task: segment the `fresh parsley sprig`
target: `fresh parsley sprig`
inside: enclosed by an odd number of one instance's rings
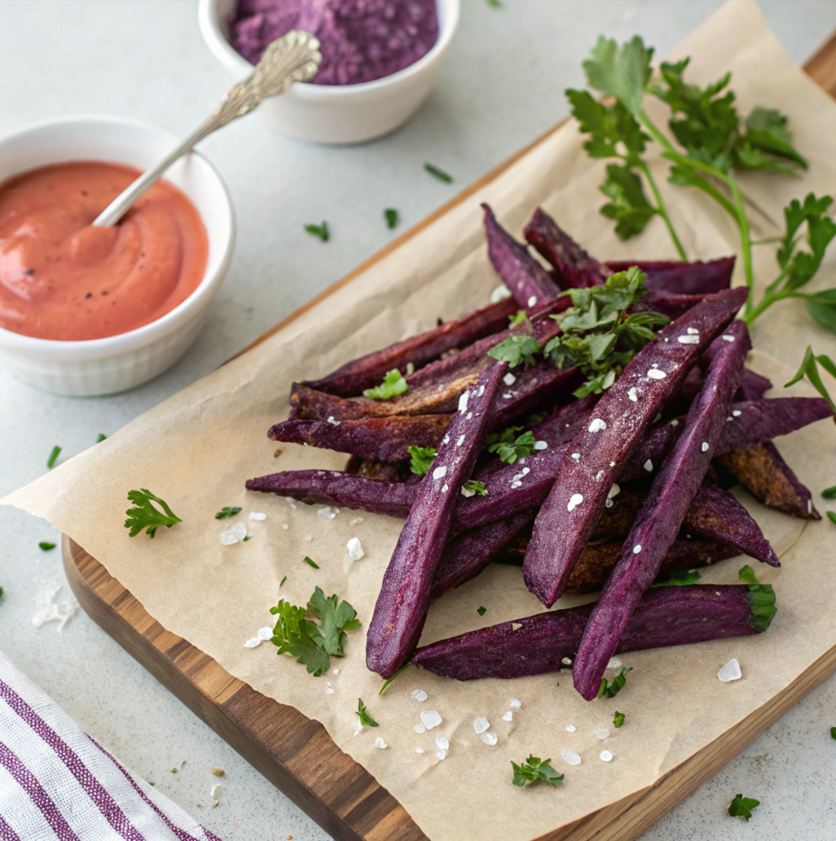
[[[518,426],[512,426],[499,433],[489,434],[485,440],[489,453],[498,454],[501,461],[508,464],[514,464],[518,459],[528,457],[534,450],[536,440],[532,432],[528,431],[518,435],[524,427]]]
[[[760,805],[760,801],[752,798],[743,797],[742,794],[737,794],[732,801],[728,809],[729,816],[739,816],[744,818],[748,822],[752,816],[752,810]]]
[[[361,726],[378,727],[379,725],[372,717],[369,713],[362,699],[358,699],[358,710],[355,712],[359,719]]]
[[[509,367],[513,369],[521,364],[526,369],[536,364],[535,355],[540,353],[543,349],[541,343],[532,336],[514,333],[488,351],[488,355],[497,360],[507,362]]]
[[[388,400],[405,393],[408,391],[408,384],[399,369],[393,369],[386,374],[382,383],[374,388],[364,390],[362,395],[368,398],[378,400]]]
[[[557,772],[550,764],[550,758],[542,760],[530,754],[526,762],[519,764],[512,761],[513,773],[513,785],[522,787],[529,783],[545,782],[555,787],[564,779],[564,775]]]
[[[821,378],[818,368],[820,364],[831,376],[836,376],[836,364],[826,355],[822,354],[818,355],[814,354],[812,347],[808,346],[803,360],[800,367],[792,379],[783,386],[787,388],[798,382],[806,376],[809,381],[816,389],[822,397],[828,401],[832,409],[836,412],[836,406]]]
[[[166,502],[146,489],[128,491],[128,500],[137,506],[126,511],[127,518],[124,524],[125,528],[129,528],[129,536],[134,537],[144,529],[152,539],[155,535],[156,529],[162,526],[169,527],[183,521],[176,516]],[[158,508],[152,503],[157,503]]]
[[[610,698],[615,697],[626,684],[626,676],[633,667],[624,667],[618,675],[613,680],[608,682],[606,678],[602,678],[597,698],[605,697]]]
[[[410,467],[411,472],[417,475],[425,475],[428,471],[437,453],[436,448],[430,447],[409,446],[408,451],[411,458]]]
[[[483,482],[476,480],[469,480],[462,486],[462,495],[466,497],[470,497],[475,495],[484,496],[488,494]]]

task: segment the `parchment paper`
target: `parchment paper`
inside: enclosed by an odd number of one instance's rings
[[[588,160],[574,125],[569,124],[491,184],[264,343],[133,422],[112,437],[4,500],[51,521],[94,555],[167,629],[184,637],[256,689],[322,722],[334,740],[390,790],[433,841],[469,838],[525,841],[565,825],[632,793],[640,791],[763,705],[835,644],[833,524],[800,522],[745,500],[782,556],[781,570],[758,566],[761,579],[775,584],[780,612],[767,635],[623,656],[634,670],[618,699],[586,703],[575,693],[568,673],[513,681],[452,682],[410,669],[379,699],[380,680],[364,667],[364,633],[401,521],[343,510],[330,522],[317,514],[319,506],[291,508],[285,500],[243,491],[244,479],[264,473],[306,467],[344,467],[346,457],[287,444],[276,461],[265,430],[286,415],[291,380],[319,377],[347,360],[481,304],[498,282],[487,261],[478,202],[487,200],[516,234],[539,203],[599,257],[675,258],[662,220],[653,220],[642,237],[624,245],[599,213],[602,164]],[[814,189],[819,194],[836,192],[836,169],[832,160],[836,105],[793,65],[750,2],[729,2],[675,53],[695,55],[691,77],[705,83],[731,68],[741,109],[763,102],[790,114],[798,145],[811,163],[802,178],[743,178],[757,237],[774,236],[784,201]],[[242,643],[272,621],[268,611],[286,574],[281,595],[303,605],[316,584],[352,602],[365,626],[349,635],[348,656],[319,679],[266,643],[249,651]],[[423,642],[541,611],[516,568],[496,566],[432,607]],[[795,368],[807,343],[832,354],[835,342],[796,305],[784,302],[757,325],[752,366],[783,384],[791,371],[763,353],[767,350]],[[708,259],[735,252],[738,238],[725,216],[697,192],[667,186],[662,162],[657,172],[688,254]],[[834,427],[823,421],[778,442],[783,454],[814,492],[834,483]],[[169,502],[184,522],[172,529],[130,540],[123,526],[127,490],[148,487]],[[550,758],[566,778],[560,789],[512,787],[510,764],[531,754]],[[224,505],[239,506],[254,539],[231,546],[220,545],[219,533],[236,521],[215,521],[214,513]],[[743,559],[731,559],[703,574],[707,582],[734,582]],[[355,735],[357,698],[363,698],[381,727]],[[772,246],[758,249],[757,274],[765,283],[776,274]],[[738,657],[745,677],[734,683],[719,683],[716,671],[732,657]],[[421,735],[412,729],[427,709],[441,713],[443,724]],[[472,726],[476,716],[486,716],[499,744],[484,745]],[[345,546],[352,536],[361,539],[366,557],[352,563]],[[578,752],[583,763],[571,768],[560,758],[563,748]],[[447,759],[436,759],[436,736],[450,741]],[[833,285],[833,262],[820,272],[819,284]],[[623,729],[611,727],[616,708],[627,715]],[[513,698],[522,702],[509,723],[503,719]],[[429,694],[422,704],[409,697],[418,687]],[[268,515],[264,522],[246,521],[251,510]],[[321,566],[316,571],[302,562],[307,553]],[[604,747],[615,756],[609,764],[598,759]],[[601,742],[595,730],[609,727],[611,736]],[[582,601],[565,597],[558,608]],[[389,747],[373,746],[379,736]]]

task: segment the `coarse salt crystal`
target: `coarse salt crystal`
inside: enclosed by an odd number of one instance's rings
[[[479,717],[474,720],[473,725],[475,731],[477,735],[482,733],[488,730],[490,726],[489,721],[483,717]]]
[[[540,440],[535,442],[534,446],[534,450],[539,451],[545,450],[548,448],[548,444],[545,440]]]
[[[612,499],[608,498],[605,501],[605,508],[609,508],[613,507],[614,503]]]
[[[633,552],[634,554],[638,554],[641,552],[642,548],[641,544],[636,544],[633,548]]]
[[[732,335],[723,335],[721,338],[725,341],[730,342],[734,342],[736,338]]]
[[[436,737],[435,742],[438,748],[445,751],[449,749],[449,742],[447,738],[439,736],[440,737]]]
[[[647,376],[652,379],[660,380],[665,378],[666,376],[665,372],[657,369],[651,369],[647,372]]]
[[[727,682],[737,680],[742,677],[742,672],[738,660],[733,658],[719,670],[717,677],[722,682]]]
[[[592,433],[605,430],[607,426],[604,420],[599,418],[593,419],[588,428],[588,432]]]
[[[577,493],[572,495],[567,505],[567,511],[572,512],[579,505],[584,501],[583,495]]]
[[[378,737],[375,741],[375,747],[379,749],[384,749],[388,746],[386,742],[382,737]]]
[[[530,308],[536,305],[537,301],[537,296],[533,295],[528,298],[527,306]]]
[[[675,428],[678,427],[679,423],[679,420],[675,419],[670,422],[671,427]]]
[[[416,747],[415,750],[416,753],[420,754],[424,754],[425,752],[425,750],[424,749],[420,747]]]
[[[219,537],[220,541],[223,545],[232,545],[240,541],[237,536],[233,534],[231,530],[229,530],[221,533]]]
[[[303,540],[308,541],[312,541],[312,536],[308,535],[303,537]]]
[[[285,497],[285,499],[288,504],[291,508],[295,510],[298,507],[296,502],[293,498],[289,497]]]
[[[686,332],[690,335],[699,335],[699,330],[695,328],[692,327],[688,327]]]
[[[607,750],[603,750],[599,755],[600,759],[605,762],[609,762],[612,760],[613,756],[611,752]]]
[[[612,499],[618,495],[621,491],[620,486],[615,482],[610,489],[608,493],[608,499]]]
[[[261,644],[262,640],[256,637],[248,640],[244,643],[244,647],[250,649],[254,648]]]
[[[442,488],[442,493],[447,493],[449,489],[449,485],[445,483],[443,487]]]
[[[442,479],[447,473],[447,467],[442,465],[434,469],[433,474],[433,479],[438,480]]]
[[[469,411],[466,417],[466,420],[468,420],[472,419],[473,415],[473,413]]]
[[[498,738],[496,734],[492,732],[486,732],[481,734],[481,738],[482,742],[489,746],[493,746],[497,744]]]
[[[638,395],[636,387],[631,387],[628,392],[628,398],[633,402],[638,402]]]
[[[576,452],[577,453],[572,453],[571,456],[572,459],[578,461],[580,460],[580,454]]]
[[[576,753],[572,751],[563,749],[561,752],[561,756],[565,762],[570,765],[575,766],[580,764],[581,760],[580,756]]]
[[[517,699],[512,699],[510,702],[510,706],[513,708],[521,708],[522,704],[520,703],[522,702]]]
[[[477,397],[481,397],[484,395],[485,391],[485,386],[481,385],[476,395]]]
[[[425,726],[422,724],[418,724],[414,726],[414,729],[416,733],[423,734],[426,730]]]
[[[509,288],[505,284],[501,284],[492,291],[490,298],[490,303],[495,304],[507,298],[511,297],[512,294]]]
[[[502,717],[504,721],[508,721],[509,722],[513,720],[513,712],[511,711],[507,711]]]
[[[329,506],[318,509],[318,515],[330,520],[335,518],[339,510],[333,509]]]
[[[574,725],[570,724],[565,726],[565,730],[568,732],[576,732],[576,728]]]
[[[596,731],[596,735],[600,740],[606,739],[609,735],[609,730],[605,728],[601,728]]]
[[[476,494],[475,490],[468,489],[467,487],[463,485],[460,490],[462,496],[466,498],[470,498]]]
[[[609,661],[606,668],[611,669],[618,669],[622,667],[622,660],[617,657],[612,657]]]
[[[707,452],[709,448],[709,446],[707,442],[703,442],[701,445],[701,451],[703,452]]]
[[[516,376],[508,371],[503,378],[503,382],[509,387],[513,385],[516,381]]]
[[[440,750],[436,752],[436,756],[441,762],[445,759],[447,755],[447,751],[445,750]]]
[[[332,686],[328,685],[325,690],[326,694],[330,695],[334,695],[334,690]]]
[[[645,470],[649,472],[653,472],[653,465],[652,460],[648,459],[643,465]]]
[[[595,480],[596,482],[600,482],[602,480],[604,473],[603,469],[596,474]]]
[[[463,413],[467,411],[468,402],[469,398],[469,391],[464,391],[459,399],[458,408],[459,412]]]
[[[272,639],[273,633],[273,627],[266,626],[259,629],[257,633],[258,639],[262,641],[267,641]]]
[[[458,447],[460,447],[464,442],[466,437],[463,433],[458,439],[456,445]]]
[[[699,344],[700,340],[699,335],[682,335],[678,337],[677,341],[682,344]]]
[[[363,558],[365,554],[360,541],[358,538],[354,537],[349,540],[346,546],[351,560],[357,561]]]
[[[564,665],[568,665],[566,666],[572,665],[572,661],[571,658],[567,657],[563,657],[561,661]]]
[[[511,392],[507,392],[502,394],[503,399],[511,399],[513,398],[513,394]]]
[[[339,426],[341,423],[341,421],[337,420],[332,416],[330,416],[326,419],[328,423],[335,426]]]
[[[289,529],[289,525],[286,523],[282,524],[282,530],[287,530]]]
[[[266,514],[259,512],[249,512],[249,519],[256,521],[262,521],[266,520]]]
[[[426,692],[420,689],[416,689],[411,693],[411,697],[418,702],[422,702],[426,700],[428,696]]]
[[[427,730],[430,730],[442,723],[442,716],[434,710],[430,710],[428,711],[421,711],[420,716],[421,720]]]

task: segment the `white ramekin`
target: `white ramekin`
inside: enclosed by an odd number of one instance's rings
[[[87,341],[54,341],[26,336],[0,328],[0,358],[19,379],[44,390],[68,396],[96,396],[124,391],[155,377],[179,359],[197,337],[209,305],[220,286],[229,267],[235,240],[234,214],[228,191],[214,167],[201,154],[194,152],[175,163],[164,176],[186,194],[198,210],[208,233],[209,251],[206,273],[198,288],[176,308],[154,322],[122,335]],[[131,165],[143,170],[155,164],[179,142],[178,137],[140,121],[102,116],[81,116],[45,121],[19,130],[0,139],[0,183],[17,174],[40,166],[68,161],[95,160]]]
[[[314,142],[335,144],[362,142],[391,132],[408,120],[425,100],[457,29],[460,15],[460,0],[436,0],[439,20],[439,38],[431,50],[415,63],[392,75],[362,84],[339,86],[296,83],[283,95],[265,100],[257,110],[287,135]],[[252,65],[232,47],[227,39],[229,18],[235,9],[238,0],[199,0],[199,23],[204,38],[212,52],[237,80],[252,72]]]

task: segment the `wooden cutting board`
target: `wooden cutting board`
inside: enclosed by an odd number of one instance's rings
[[[210,657],[161,626],[101,564],[66,536],[63,542],[64,562],[70,585],[84,610],[187,706],[338,841],[416,841],[427,838],[402,806],[363,768],[338,749],[321,724],[257,692],[228,673]],[[805,671],[796,681],[739,724],[646,789],[536,841],[632,841],[687,796],[836,669],[836,647]],[[258,339],[255,345],[287,325],[469,197],[554,133],[561,123],[496,168]],[[805,65],[805,71],[827,91],[836,97],[836,32]]]

